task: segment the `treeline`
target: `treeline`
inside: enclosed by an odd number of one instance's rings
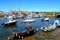
[[[57,17],[55,16],[60,15],[60,12],[32,12],[38,14],[43,14],[47,17]]]

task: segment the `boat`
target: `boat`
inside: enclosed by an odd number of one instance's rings
[[[41,21],[44,21],[45,18],[43,17],[42,16]]]
[[[22,22],[28,24],[26,23],[30,24],[28,23],[34,23],[36,21],[33,19],[28,15],[28,17],[27,15],[25,20],[22,20],[24,21]]]
[[[35,22],[35,20],[30,20],[28,19],[23,21],[24,23],[31,22]]]
[[[46,18],[43,20],[48,21],[49,21],[49,18]]]
[[[57,26],[56,27],[56,23],[51,24],[53,25],[41,27],[40,29],[44,31],[48,31],[55,30]]]
[[[32,35],[35,34],[34,28],[31,27],[33,26],[28,26],[30,27],[26,27],[24,31],[18,32],[13,32],[12,34],[13,36],[12,35],[13,39],[21,39]]]
[[[36,21],[33,19],[25,19],[27,20],[23,20],[23,23],[27,24],[34,23]]]
[[[7,21],[2,24],[6,26],[11,25],[15,25],[17,21],[18,20],[13,20],[12,16],[8,16],[10,17],[7,17]]]
[[[7,25],[12,25],[16,24],[17,21],[15,20],[9,20],[9,21],[2,24]]]
[[[60,21],[59,20],[55,20],[54,23],[56,23],[56,26],[59,27],[60,27]]]
[[[49,18],[42,18],[41,21],[49,21]]]

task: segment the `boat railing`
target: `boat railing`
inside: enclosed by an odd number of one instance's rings
[[[31,29],[22,31],[23,32],[14,32],[11,34],[19,34],[23,33],[34,30],[34,28]]]

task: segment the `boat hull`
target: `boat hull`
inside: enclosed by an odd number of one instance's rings
[[[13,39],[21,39],[32,35],[35,34],[34,29],[31,29],[31,30],[23,32],[16,33],[12,34],[14,35]],[[17,35],[16,36],[16,34],[17,34]]]
[[[16,22],[11,22],[13,23],[9,23],[5,24],[4,22],[4,26],[16,25]]]
[[[55,30],[57,26],[55,24],[50,26],[41,27],[41,30],[46,31],[50,31]]]

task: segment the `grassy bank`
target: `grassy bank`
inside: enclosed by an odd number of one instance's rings
[[[33,12],[36,14],[44,14],[45,17],[56,17],[59,13],[60,15],[60,12]]]
[[[60,12],[45,12],[45,16],[48,17],[55,17],[60,14]]]
[[[56,14],[54,13],[45,13],[45,15],[43,16],[50,17],[56,17]]]
[[[36,40],[60,40],[60,28],[55,29],[57,30],[46,32],[40,32],[39,36],[36,36]]]
[[[5,14],[1,14],[0,17],[1,18],[5,17]]]

